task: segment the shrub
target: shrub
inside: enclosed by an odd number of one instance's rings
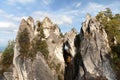
[[[35,54],[33,54],[38,52],[38,51],[42,53],[45,59],[49,58],[48,57],[49,51],[48,50],[48,46],[46,42],[46,40],[44,40],[45,36],[43,30],[42,24],[38,21],[37,25],[38,27],[38,29],[37,29],[39,33],[37,37],[36,36],[32,42],[34,42],[32,44],[33,48],[32,53],[33,55],[32,56],[36,55]]]
[[[21,56],[26,57],[28,56],[28,52],[30,47],[30,42],[28,30],[26,28],[19,34],[18,41],[20,46],[20,50]]]
[[[45,40],[36,40],[36,45],[35,43],[36,48],[35,46],[36,50],[35,48],[36,51],[40,51],[47,60],[49,52],[48,50],[48,46]]]
[[[1,72],[0,70],[0,74],[1,74],[7,70],[12,64],[13,62],[14,50],[13,51],[14,45],[14,41],[10,41],[9,40],[8,45],[3,52],[1,56],[1,59],[0,64],[2,67]]]
[[[12,64],[13,60],[14,50],[13,51],[14,45],[14,41],[9,41],[8,45],[2,54],[1,58],[1,62],[3,66],[4,65],[8,66]]]

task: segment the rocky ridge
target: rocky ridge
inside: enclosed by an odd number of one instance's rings
[[[82,23],[82,27],[80,33],[79,33],[74,29],[73,29],[69,32],[65,33],[62,37],[59,27],[55,24],[53,24],[51,20],[47,17],[41,22],[40,21],[36,21],[36,25],[32,17],[28,17],[28,19],[27,20],[23,19],[22,20],[19,27],[14,48],[13,71],[9,73],[9,72],[4,73],[5,76],[7,80],[65,80],[65,77],[67,77],[66,80],[84,80],[86,77],[86,80],[97,80],[98,77],[105,78],[109,80],[116,80],[115,77],[114,73],[111,67],[110,66],[108,52],[109,54],[109,46],[106,32],[105,31],[103,26],[94,18],[87,14],[85,22]],[[47,44],[49,53],[46,59],[44,54],[47,54],[39,51],[36,51],[32,53],[32,54],[36,55],[33,58],[29,57],[23,57],[22,55],[26,56],[21,52],[21,48],[22,50],[20,39],[20,34],[24,32],[24,30],[26,30],[28,34],[24,41],[29,40],[24,44],[28,44],[28,48],[23,50],[30,54],[34,48],[33,44],[35,39],[41,39],[41,41],[45,41]],[[67,40],[71,48],[70,51],[70,55],[71,53],[72,57],[70,61],[70,67],[65,65],[63,55],[63,42],[64,44]],[[40,36],[40,28],[42,28],[45,36],[46,37],[42,38]],[[67,73],[64,77],[65,72],[67,71]],[[67,70],[73,70],[72,72]],[[72,76],[68,76],[71,75],[72,73]],[[114,74],[109,74],[112,73]]]

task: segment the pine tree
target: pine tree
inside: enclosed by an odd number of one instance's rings
[[[22,56],[27,57],[28,55],[29,50],[30,46],[30,42],[28,30],[25,28],[19,35],[18,41],[20,46],[20,52]]]

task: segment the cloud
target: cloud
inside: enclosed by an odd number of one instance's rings
[[[2,22],[4,21],[0,22],[0,28],[10,28],[15,27],[17,26],[13,23],[9,22]]]
[[[95,16],[96,13],[97,15],[97,13],[105,8],[105,6],[94,2],[89,2],[87,6],[85,7],[83,7],[85,8],[80,11],[82,12],[80,13],[85,14],[89,13]]]
[[[25,4],[35,2],[35,0],[7,0],[7,3],[10,4],[18,3]]]
[[[69,17],[71,16],[63,15],[61,19],[64,25],[65,24],[72,24],[72,18]]]
[[[19,22],[20,21],[22,17],[14,16],[16,15],[6,13],[4,10],[0,9],[0,17],[4,19],[9,22],[10,21],[15,22]]]
[[[36,11],[34,12],[33,12],[32,16],[37,20],[41,20],[42,21],[46,16],[50,18],[53,22],[57,24],[62,25],[72,24],[72,17],[70,15],[66,15],[66,13],[59,12],[59,15],[58,13],[50,12],[40,11]]]
[[[54,1],[52,0],[42,0],[42,2],[44,5],[48,5],[52,3]]]
[[[76,3],[75,6],[76,8],[80,7],[82,3],[80,2]]]
[[[12,22],[8,22],[0,21],[0,30],[1,34],[7,34],[16,33],[16,29],[18,29],[18,25],[16,25],[16,24]]]
[[[105,8],[110,8],[114,14],[116,13],[120,13],[120,11],[119,6],[120,8],[119,2],[114,2],[110,4],[101,4],[94,2],[89,2],[88,5],[82,8],[81,13],[84,14],[89,13],[93,15],[94,16],[99,12],[105,10]]]

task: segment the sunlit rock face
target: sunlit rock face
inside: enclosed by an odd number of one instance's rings
[[[59,28],[58,25],[52,23],[50,19],[46,17],[43,21],[36,21],[36,25],[32,17],[28,17],[28,19],[27,20],[23,19],[20,24],[20,25],[16,39],[15,45],[14,48],[14,53],[13,66],[14,64],[13,71],[13,78],[16,80],[63,80],[64,78],[63,73],[64,75],[64,63],[62,49],[62,45],[64,41],[64,37],[60,35],[61,33]],[[40,33],[39,30],[40,26],[41,28],[42,26],[45,37],[44,39],[47,43],[49,52],[48,59],[45,59],[41,52],[35,51],[36,53],[35,52],[36,57],[33,59],[28,58],[24,58],[20,55],[22,54],[20,51],[21,47],[20,46],[21,42],[19,42],[20,36],[20,35],[24,30],[25,28],[28,32],[28,38],[30,41],[30,47],[28,49],[28,53],[33,47],[33,45],[34,39],[38,37]],[[74,34],[73,36],[75,36]]]
[[[96,76],[101,76],[105,77],[109,80],[115,80],[114,72],[113,72],[109,62],[109,46],[106,32],[105,31],[103,28],[103,27],[95,18],[91,18],[89,14],[86,17],[86,18],[85,22],[83,22],[80,34],[80,52],[82,56],[84,64],[86,68],[87,72],[91,73],[89,74],[94,74]]]
[[[34,23],[34,21],[32,17],[28,17],[28,19],[27,20],[23,19],[22,20],[20,24],[15,43],[14,49],[13,68],[13,72],[4,73],[5,76],[7,80],[11,79],[12,80],[100,80],[98,79],[105,80],[116,80],[115,77],[114,73],[110,65],[109,60],[108,51],[109,53],[109,46],[106,32],[105,31],[103,26],[94,18],[93,18],[88,14],[87,13],[86,19],[82,24],[82,25],[80,33],[77,33],[77,32],[74,28],[67,32],[63,35],[62,34],[58,26],[58,25],[52,23],[52,21],[47,17],[42,21],[36,21],[36,23]],[[28,36],[24,37],[30,39],[29,43],[28,52],[31,52],[31,50],[34,46],[32,45],[35,39],[38,38],[39,34],[40,34],[39,29],[41,26],[46,37],[41,40],[45,40],[48,46],[48,50],[49,52],[48,57],[46,60],[44,54],[38,51],[35,51],[35,56],[33,59],[29,58],[25,58],[21,56],[23,52],[20,52],[21,48],[19,40],[20,38],[20,34],[26,29],[28,32]],[[67,40],[68,42],[70,47],[69,51],[71,55],[71,56],[68,60],[70,64],[71,65],[65,65],[65,60],[63,54],[63,45]]]
[[[13,71],[13,79],[16,80],[43,80],[41,79],[46,80],[51,80],[51,79],[53,80],[53,74],[52,74],[50,69],[48,65],[44,59],[43,55],[40,54],[42,53],[37,53],[35,58],[33,59],[35,60],[33,60],[29,58],[25,58],[21,56],[23,54],[20,51],[21,47],[20,46],[21,43],[19,41],[20,37],[19,39],[21,33],[26,29],[28,32],[28,37],[30,41],[30,43],[31,45],[34,37],[34,28],[33,30],[34,21],[30,16],[27,20],[27,21],[23,19],[20,24],[20,25],[17,36],[15,45],[14,50],[14,55],[13,64],[14,64]],[[30,50],[32,46],[30,45],[29,49],[30,48],[29,50],[28,48],[28,53],[29,51]]]
[[[58,24],[53,24],[51,20],[47,17],[43,20],[42,24],[44,31],[45,37],[48,38],[51,32],[54,33],[59,36],[60,34],[60,30],[57,25]]]

